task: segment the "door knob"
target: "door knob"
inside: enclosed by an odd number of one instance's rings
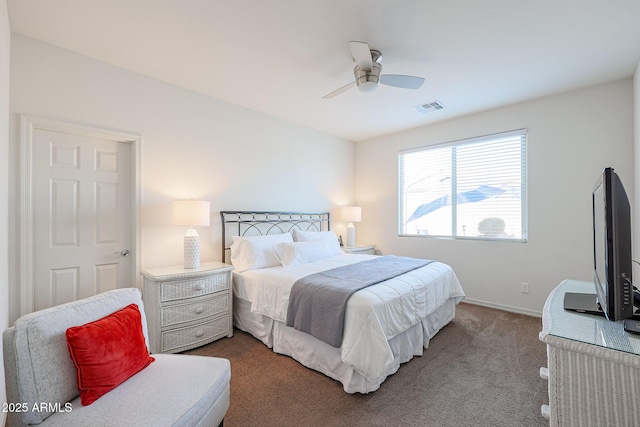
[[[123,257],[128,257],[130,253],[131,252],[127,249],[124,249],[119,252],[119,254]]]

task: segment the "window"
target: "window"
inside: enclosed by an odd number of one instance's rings
[[[398,156],[399,190],[399,234],[413,236],[417,235],[477,239],[494,239],[526,241],[526,130],[509,132],[400,152]]]

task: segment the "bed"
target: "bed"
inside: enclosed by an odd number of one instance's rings
[[[455,305],[464,298],[464,292],[452,268],[444,263],[434,261],[400,275],[357,291],[347,300],[341,346],[335,347],[311,335],[286,325],[289,297],[295,282],[306,276],[379,258],[375,255],[347,254],[340,250],[337,237],[330,229],[330,216],[329,212],[313,213],[283,212],[221,211],[223,261],[234,263],[233,282],[234,305],[233,310],[234,326],[252,335],[277,353],[288,355],[307,367],[318,371],[340,382],[347,393],[368,393],[377,390],[386,379],[414,356],[422,355],[432,337],[455,317]]]

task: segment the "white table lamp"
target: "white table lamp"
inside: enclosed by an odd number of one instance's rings
[[[174,225],[185,225],[189,227],[184,237],[184,269],[196,268],[200,266],[200,249],[199,236],[194,226],[210,226],[210,202],[206,201],[181,200],[173,202],[173,221]]]
[[[349,247],[355,246],[355,227],[353,223],[361,221],[361,207],[342,207],[341,215],[343,221],[348,222],[347,229],[347,241],[346,246]]]

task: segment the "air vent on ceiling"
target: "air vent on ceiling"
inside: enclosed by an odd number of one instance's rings
[[[445,105],[441,103],[442,102],[436,100],[436,101],[429,102],[421,105],[413,106],[412,108],[418,112],[422,114],[432,113],[433,112],[444,109]]]

